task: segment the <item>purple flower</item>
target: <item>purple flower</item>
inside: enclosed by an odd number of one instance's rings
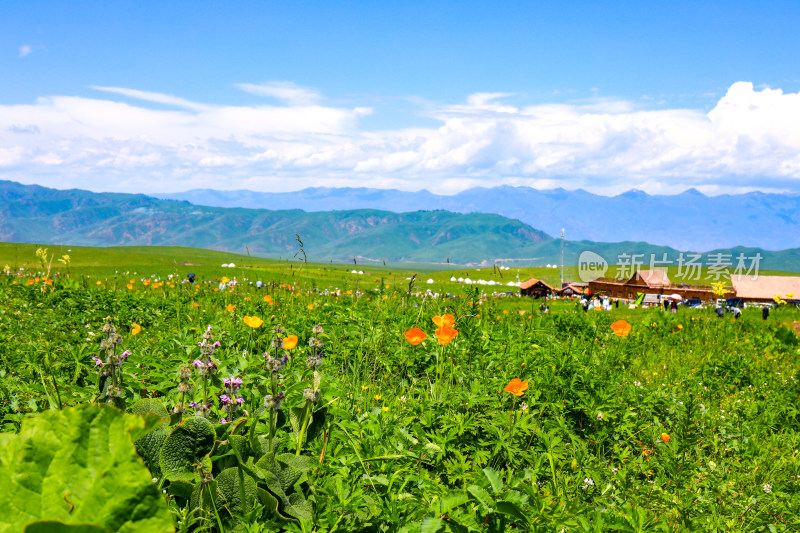
[[[242,405],[244,402],[245,401],[243,397],[240,396],[236,398],[236,403],[240,405]]]
[[[221,345],[220,341],[216,341],[212,346],[216,349],[217,348],[221,346]]]
[[[126,361],[129,356],[132,355],[132,351],[131,353],[128,349],[121,354],[122,361]]]
[[[194,360],[192,363],[192,365],[196,368],[201,368],[205,366],[205,364],[203,361],[199,360]]]
[[[104,366],[104,362],[97,356],[95,356],[91,358],[95,361],[95,365],[102,368]]]
[[[223,383],[227,388],[236,389],[240,388],[243,382],[240,378],[236,377],[232,378],[223,378]]]
[[[220,424],[225,424],[229,422],[224,418],[221,418],[223,419],[220,419]]]
[[[225,406],[231,403],[231,401],[230,397],[226,394],[222,394],[220,397],[220,400],[223,406]]]
[[[190,403],[190,407],[194,408],[195,409],[199,407],[199,405],[198,403],[193,401],[193,402]]]

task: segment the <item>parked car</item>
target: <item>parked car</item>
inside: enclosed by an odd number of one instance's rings
[[[702,306],[702,301],[700,298],[694,297],[695,298],[691,298],[681,301],[680,304],[689,308],[697,308]]]
[[[743,308],[744,306],[744,300],[741,298],[729,298],[725,300],[725,306],[728,307],[734,307]]]

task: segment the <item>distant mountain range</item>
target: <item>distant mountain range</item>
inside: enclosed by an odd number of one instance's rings
[[[611,242],[624,241],[642,241],[683,250],[705,251],[736,246],[758,247],[773,250],[800,247],[800,195],[753,193],[709,197],[693,189],[671,196],[654,196],[635,190],[613,197],[595,195],[582,190],[568,191],[563,189],[541,190],[525,187],[502,186],[494,188],[473,188],[451,196],[436,195],[425,190],[417,192],[361,188],[310,188],[290,193],[268,193],[243,190],[225,191],[198,189],[180,193],[155,195],[165,199],[185,200],[198,205],[229,207],[300,209],[310,212],[369,208],[397,212],[424,210],[446,210],[459,213],[492,213],[519,220],[556,237],[563,227],[569,239]]]
[[[59,190],[0,180],[0,241],[97,246],[137,245],[186,246],[274,257],[301,257],[299,237],[309,261],[405,262],[450,263],[464,265],[498,264],[533,266],[560,263],[561,241],[520,221],[490,213],[462,214],[441,210],[400,213],[368,209],[315,212],[200,206],[181,201],[159,199],[145,195],[91,192],[83,190]],[[588,250],[600,254],[613,265],[621,254],[642,254],[646,269],[650,253],[676,262],[679,249],[640,242],[605,242],[564,240],[564,262],[575,266],[581,253]],[[762,255],[761,269],[800,271],[800,248],[773,252],[762,249],[738,247],[713,251],[729,255],[732,263],[740,253],[752,258],[757,252]],[[271,207],[282,205],[277,200],[265,205]]]

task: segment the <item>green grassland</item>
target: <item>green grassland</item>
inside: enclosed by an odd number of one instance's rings
[[[573,301],[550,301],[550,313],[540,314],[540,299],[491,297],[494,287],[447,283],[451,275],[507,282],[517,270],[323,264],[270,260],[198,249],[47,247],[56,259],[42,266],[34,245],[0,245],[0,262],[26,269],[19,275],[0,275],[0,481],[7,489],[0,499],[0,531],[262,532],[675,531],[790,532],[800,529],[800,338],[800,310],[780,306],[764,321],[756,309],[720,319],[709,309],[684,309],[673,315],[656,308],[582,312]],[[520,279],[535,276],[556,284],[558,269],[520,269]],[[236,287],[218,287],[223,277],[239,279]],[[208,283],[183,281],[189,269]],[[248,282],[260,279],[268,284],[258,290]],[[70,254],[68,266],[56,260]]]

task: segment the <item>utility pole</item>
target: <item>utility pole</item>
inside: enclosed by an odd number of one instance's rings
[[[561,233],[561,287],[559,288],[563,288],[564,280],[564,238],[565,232],[564,228],[562,228]]]

